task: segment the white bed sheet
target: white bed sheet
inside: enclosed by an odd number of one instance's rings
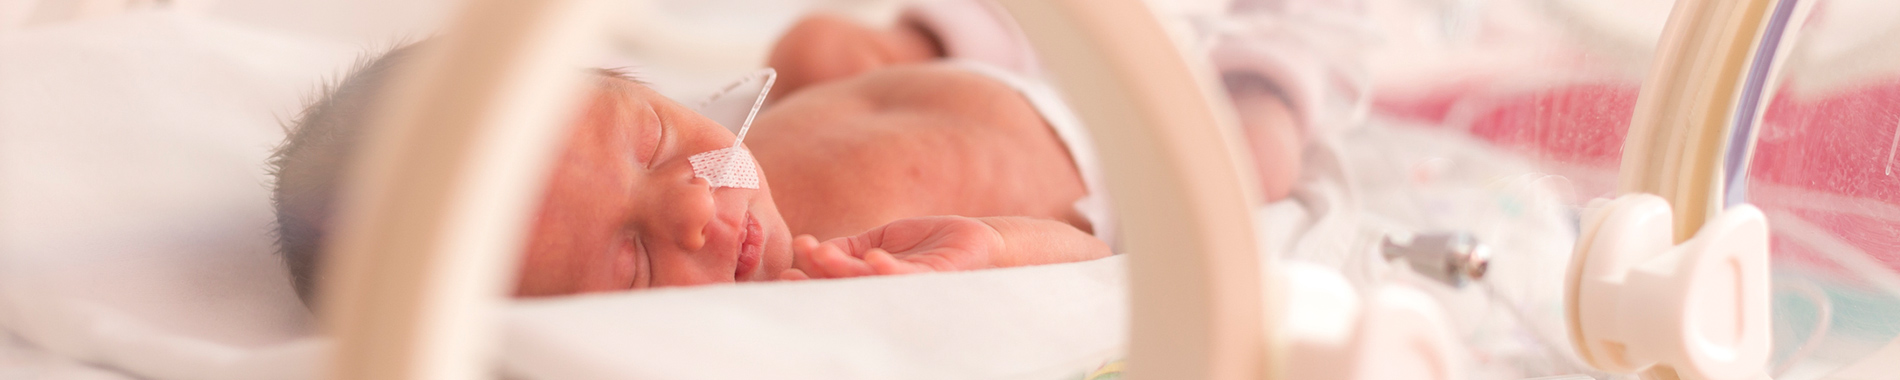
[[[293,117],[323,77],[339,75],[358,54],[356,47],[285,36],[176,12],[148,11],[34,28],[0,37],[0,309],[0,378],[107,378],[104,372],[79,363],[125,367],[151,364],[112,363],[119,359],[164,356],[157,353],[117,352],[85,338],[101,331],[63,331],[45,323],[98,327],[97,322],[130,319],[150,335],[125,339],[189,337],[186,344],[235,349],[276,345],[307,333],[308,313],[297,303],[272,244],[268,173],[262,163],[283,135],[280,121]],[[178,378],[141,373],[143,378]],[[86,305],[77,309],[44,305]]]
[[[1077,377],[1124,352],[1128,330],[1125,257],[1119,256],[1088,262],[958,273],[665,290],[520,302],[507,314],[505,369],[529,379],[724,378],[739,379],[1050,379]]]

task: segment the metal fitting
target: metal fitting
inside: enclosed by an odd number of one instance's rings
[[[1403,242],[1396,240],[1391,234],[1385,237],[1382,244],[1382,256],[1389,261],[1404,261],[1417,273],[1454,287],[1461,287],[1468,282],[1482,279],[1486,273],[1491,255],[1490,249],[1467,232],[1447,232],[1418,234]]]

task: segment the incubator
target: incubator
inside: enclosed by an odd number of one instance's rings
[[[1900,184],[1893,171],[1900,129],[1900,4],[1875,0],[1385,0],[998,0],[991,3],[1035,49],[1030,58],[995,51],[1039,74],[1089,131],[1114,211],[1114,257],[1075,263],[913,276],[714,286],[523,300],[505,298],[543,181],[582,81],[573,67],[631,67],[644,84],[736,133],[734,146],[692,156],[693,174],[715,187],[758,189],[761,170],[742,142],[779,75],[763,66],[777,37],[802,14],[818,9],[873,26],[895,22],[913,2],[876,0],[250,1],[23,1],[0,6],[0,379],[759,378],[1682,379],[1900,379]],[[339,220],[324,307],[314,312],[299,303],[273,245],[267,157],[285,135],[280,125],[373,48],[426,36],[438,42],[422,66],[393,90]],[[1281,98],[1299,129],[1296,179],[1283,199],[1262,194],[1263,152],[1245,131],[1262,105],[1239,100],[1248,85]]]

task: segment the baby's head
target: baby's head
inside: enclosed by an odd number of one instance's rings
[[[616,72],[599,70],[581,111],[572,123],[529,232],[515,293],[524,297],[770,279],[791,266],[790,233],[771,198],[769,184],[761,177],[760,189],[710,188],[705,180],[695,177],[689,155],[732,146],[734,137],[726,128]],[[345,172],[361,145],[362,128],[385,99],[376,99],[405,62],[412,61],[417,49],[413,46],[396,50],[363,65],[309,106],[294,122],[287,140],[270,161],[276,178],[274,193],[280,246],[300,297],[309,304],[320,281],[319,269]]]

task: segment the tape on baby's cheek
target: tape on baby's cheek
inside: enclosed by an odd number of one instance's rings
[[[707,181],[712,188],[728,187],[733,188],[759,189],[759,169],[751,153],[740,145],[696,154],[688,158],[696,177]]]

